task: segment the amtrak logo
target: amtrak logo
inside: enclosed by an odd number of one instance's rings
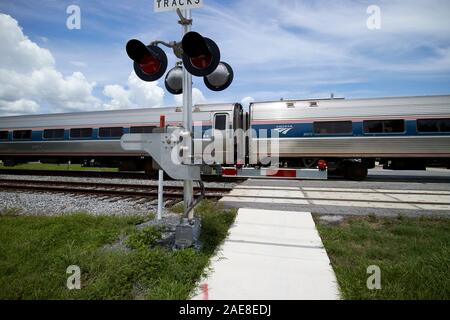
[[[286,135],[294,128],[291,126],[289,127],[280,127],[273,130],[277,131],[277,132],[282,135]]]

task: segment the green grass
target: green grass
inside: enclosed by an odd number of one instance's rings
[[[350,218],[338,225],[328,225],[317,219],[318,228],[326,249],[329,255],[339,283],[344,299],[387,299],[391,300],[418,299],[450,299],[450,219],[435,219],[431,218],[413,219],[409,218],[387,219],[371,217],[367,218]],[[382,290],[369,290],[366,283],[369,276],[366,269],[372,265],[380,266]]]
[[[177,205],[172,206],[171,210],[174,214],[175,213],[182,215],[184,214],[184,202],[180,202],[176,204]]]
[[[134,217],[96,217],[84,214],[52,217],[18,216],[6,213],[0,214],[0,299],[186,299],[207,268],[211,256],[226,236],[229,228],[235,217],[235,211],[224,211],[211,202],[203,202],[197,209],[198,214],[202,216],[204,225],[201,236],[205,246],[199,252],[192,249],[173,251],[157,246],[150,247],[159,237],[159,231],[152,228],[136,231],[135,224],[142,222],[142,218]],[[78,265],[81,269],[81,290],[67,290],[66,285],[67,277],[66,270],[69,265]],[[126,242],[133,250],[112,250],[104,245],[116,243],[123,235],[131,235]]]
[[[118,168],[110,168],[88,167],[82,167],[81,164],[49,164],[33,163],[21,164],[11,167],[5,166],[0,161],[0,169],[9,170],[7,169],[14,170],[53,170],[57,171],[61,170],[82,171],[99,171],[114,172],[118,172]]]

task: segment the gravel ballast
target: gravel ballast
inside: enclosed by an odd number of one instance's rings
[[[84,178],[72,177],[34,176],[28,176],[10,175],[0,174],[0,179],[24,180],[43,181],[50,181],[75,182],[98,183],[105,183],[124,184],[143,185],[158,186],[158,180],[151,180],[129,179],[116,179],[94,178],[90,178],[82,177]],[[216,187],[233,187],[237,185],[237,183],[219,182],[206,182],[205,187],[213,188]],[[183,181],[164,181],[164,186],[183,186]],[[196,183],[193,184],[196,186]]]
[[[146,215],[155,211],[157,204],[154,200],[140,204],[135,201],[118,199],[117,201],[111,201],[111,199],[104,200],[89,196],[76,196],[57,193],[52,194],[50,193],[15,192],[4,191],[0,193],[0,211],[10,210],[12,209],[16,211],[20,214],[33,215],[58,215],[79,212],[83,212],[95,215]]]
[[[74,195],[59,193],[53,193],[5,191],[0,191],[0,211],[11,210],[17,211],[18,214],[31,215],[59,215],[77,212],[83,212],[95,215],[147,215],[150,213],[155,213],[157,209],[157,200],[152,200],[142,203],[142,201],[121,199],[103,199],[100,197],[85,195]],[[7,175],[0,175],[1,179],[48,181],[109,183],[120,184],[147,185],[151,186],[158,185],[158,181],[152,180],[116,179],[87,178],[65,177],[25,176]],[[232,187],[237,184],[227,183],[205,183],[205,186],[210,188],[217,187]],[[182,186],[182,181],[165,181],[164,186]]]

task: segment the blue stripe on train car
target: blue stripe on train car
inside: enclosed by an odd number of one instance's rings
[[[32,131],[32,136],[31,140],[34,141],[42,141],[43,139],[42,140],[43,131]]]
[[[305,137],[312,138],[335,137],[352,137],[391,136],[449,136],[450,133],[417,133],[416,120],[405,121],[405,132],[401,133],[391,133],[369,134],[365,134],[363,131],[363,122],[353,122],[352,127],[352,133],[348,134],[335,134],[331,135],[313,134],[313,123],[300,123],[272,124],[252,125],[252,129],[256,130],[256,137],[261,138],[271,138],[272,136],[271,131],[274,130],[278,132],[280,138],[298,138]]]
[[[313,123],[298,123],[274,124],[252,125],[252,129],[256,130],[256,137],[260,138],[271,138],[271,131],[274,130],[278,131],[280,138],[292,138],[307,137],[312,138],[335,137],[387,136],[449,136],[450,132],[444,133],[417,133],[416,120],[405,121],[405,133],[381,134],[363,134],[363,122],[353,122],[352,127],[353,131],[352,134],[334,135],[317,135],[313,133]],[[36,130],[32,132],[32,137],[31,141],[37,142],[44,141],[51,141],[102,140],[120,140],[120,138],[98,138],[99,129],[94,127],[92,137],[81,139],[70,139],[70,129],[65,129],[64,139],[58,140],[51,140],[43,139],[43,130]],[[203,136],[208,132],[210,136],[213,128],[212,126],[202,126],[201,131]],[[3,140],[3,142],[26,141],[28,140],[13,140],[13,135],[12,131],[9,131],[8,140]],[[124,134],[130,133],[130,128],[124,128],[123,131]],[[200,127],[193,127],[194,132],[197,129]]]
[[[21,142],[31,141],[35,142],[54,141],[75,141],[80,140],[84,141],[89,140],[120,140],[121,137],[114,138],[108,137],[103,138],[99,137],[99,129],[94,127],[92,137],[77,139],[70,139],[70,129],[65,129],[64,135],[64,139],[44,139],[43,136],[44,130],[32,130],[32,136],[31,140],[13,140],[12,135],[12,131],[9,131],[8,140],[4,140],[3,142],[18,142],[23,141]],[[212,126],[204,126],[200,128],[203,135],[209,130],[212,130]],[[123,128],[123,134],[129,134],[131,130],[128,128]],[[193,127],[193,130],[196,130],[196,127]]]

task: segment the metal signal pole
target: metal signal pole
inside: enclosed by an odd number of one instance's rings
[[[192,134],[192,110],[193,106],[192,97],[192,76],[183,65],[183,122],[185,130],[190,134]],[[193,180],[184,180],[184,203],[185,213],[188,209],[193,203]],[[187,9],[182,12],[183,13],[181,18],[180,23],[183,27],[183,36],[191,31],[192,24],[191,11],[190,9]],[[184,139],[185,146],[188,151],[188,155],[185,155],[185,162],[187,158],[192,163],[192,139],[190,138],[188,139]],[[194,210],[191,210],[186,218],[191,222],[194,218]],[[180,9],[178,13],[180,16]]]

